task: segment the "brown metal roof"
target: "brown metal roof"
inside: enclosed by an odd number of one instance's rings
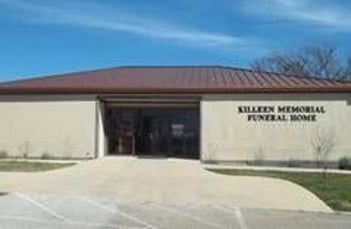
[[[234,93],[257,92],[351,92],[351,83],[317,78],[303,77],[283,74],[264,72],[229,67],[213,66],[165,66],[163,67],[121,67],[72,73],[43,77],[0,83],[0,94],[33,94],[56,93],[62,94],[71,93],[94,93],[98,94],[121,93]]]

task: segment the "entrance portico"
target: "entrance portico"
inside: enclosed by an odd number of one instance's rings
[[[109,155],[127,155],[146,156],[169,157],[192,158],[199,158],[199,103],[195,100],[191,101],[187,100],[168,98],[156,101],[150,98],[129,99],[127,103],[121,98],[104,98],[104,119],[103,123],[107,142],[107,149],[106,153]]]

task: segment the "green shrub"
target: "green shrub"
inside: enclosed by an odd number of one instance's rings
[[[44,153],[41,155],[41,159],[50,159],[51,157],[49,153]]]
[[[289,161],[287,163],[287,167],[301,167],[301,161],[300,161],[296,159],[289,159]]]
[[[1,152],[0,150],[0,158],[7,158],[8,156],[7,152],[2,150]]]
[[[351,157],[342,157],[344,158],[339,159],[338,165],[339,169],[344,170],[351,170]]]

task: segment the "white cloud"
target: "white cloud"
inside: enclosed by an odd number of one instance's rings
[[[254,0],[254,2],[252,1],[244,3],[245,11],[255,14],[259,14],[267,16],[269,18],[275,17],[301,23],[314,25],[321,26],[328,28],[336,29],[346,31],[351,31],[351,20],[349,15],[351,14],[351,10],[341,6],[335,1],[330,2],[313,0],[264,0],[266,1],[258,0]]]
[[[192,45],[211,46],[236,46],[247,44],[248,39],[222,34],[196,30],[189,28],[181,28],[177,26],[161,22],[161,20],[146,18],[139,15],[134,15],[113,7],[104,5],[101,3],[91,3],[79,2],[71,3],[64,1],[59,2],[51,1],[44,1],[40,3],[31,1],[15,0],[0,0],[0,5],[19,11],[26,14],[30,21],[40,23],[60,24],[90,28],[101,29],[118,32],[127,32],[152,38],[171,40],[177,41]]]

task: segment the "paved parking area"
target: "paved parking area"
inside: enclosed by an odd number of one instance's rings
[[[230,204],[196,204],[184,203],[175,205],[173,204],[161,204],[153,202],[130,203],[107,199],[103,199],[91,196],[27,193],[16,193],[0,196],[0,227],[3,229],[27,229],[50,228],[54,229],[87,228],[97,229],[118,228],[125,229],[140,228],[147,228],[151,229],[162,228],[190,228],[194,229],[199,228],[229,228],[248,229],[265,228],[269,229],[282,228],[313,228],[319,229],[330,228],[351,228],[351,215],[340,215],[333,213],[313,213],[286,211],[240,208]]]

